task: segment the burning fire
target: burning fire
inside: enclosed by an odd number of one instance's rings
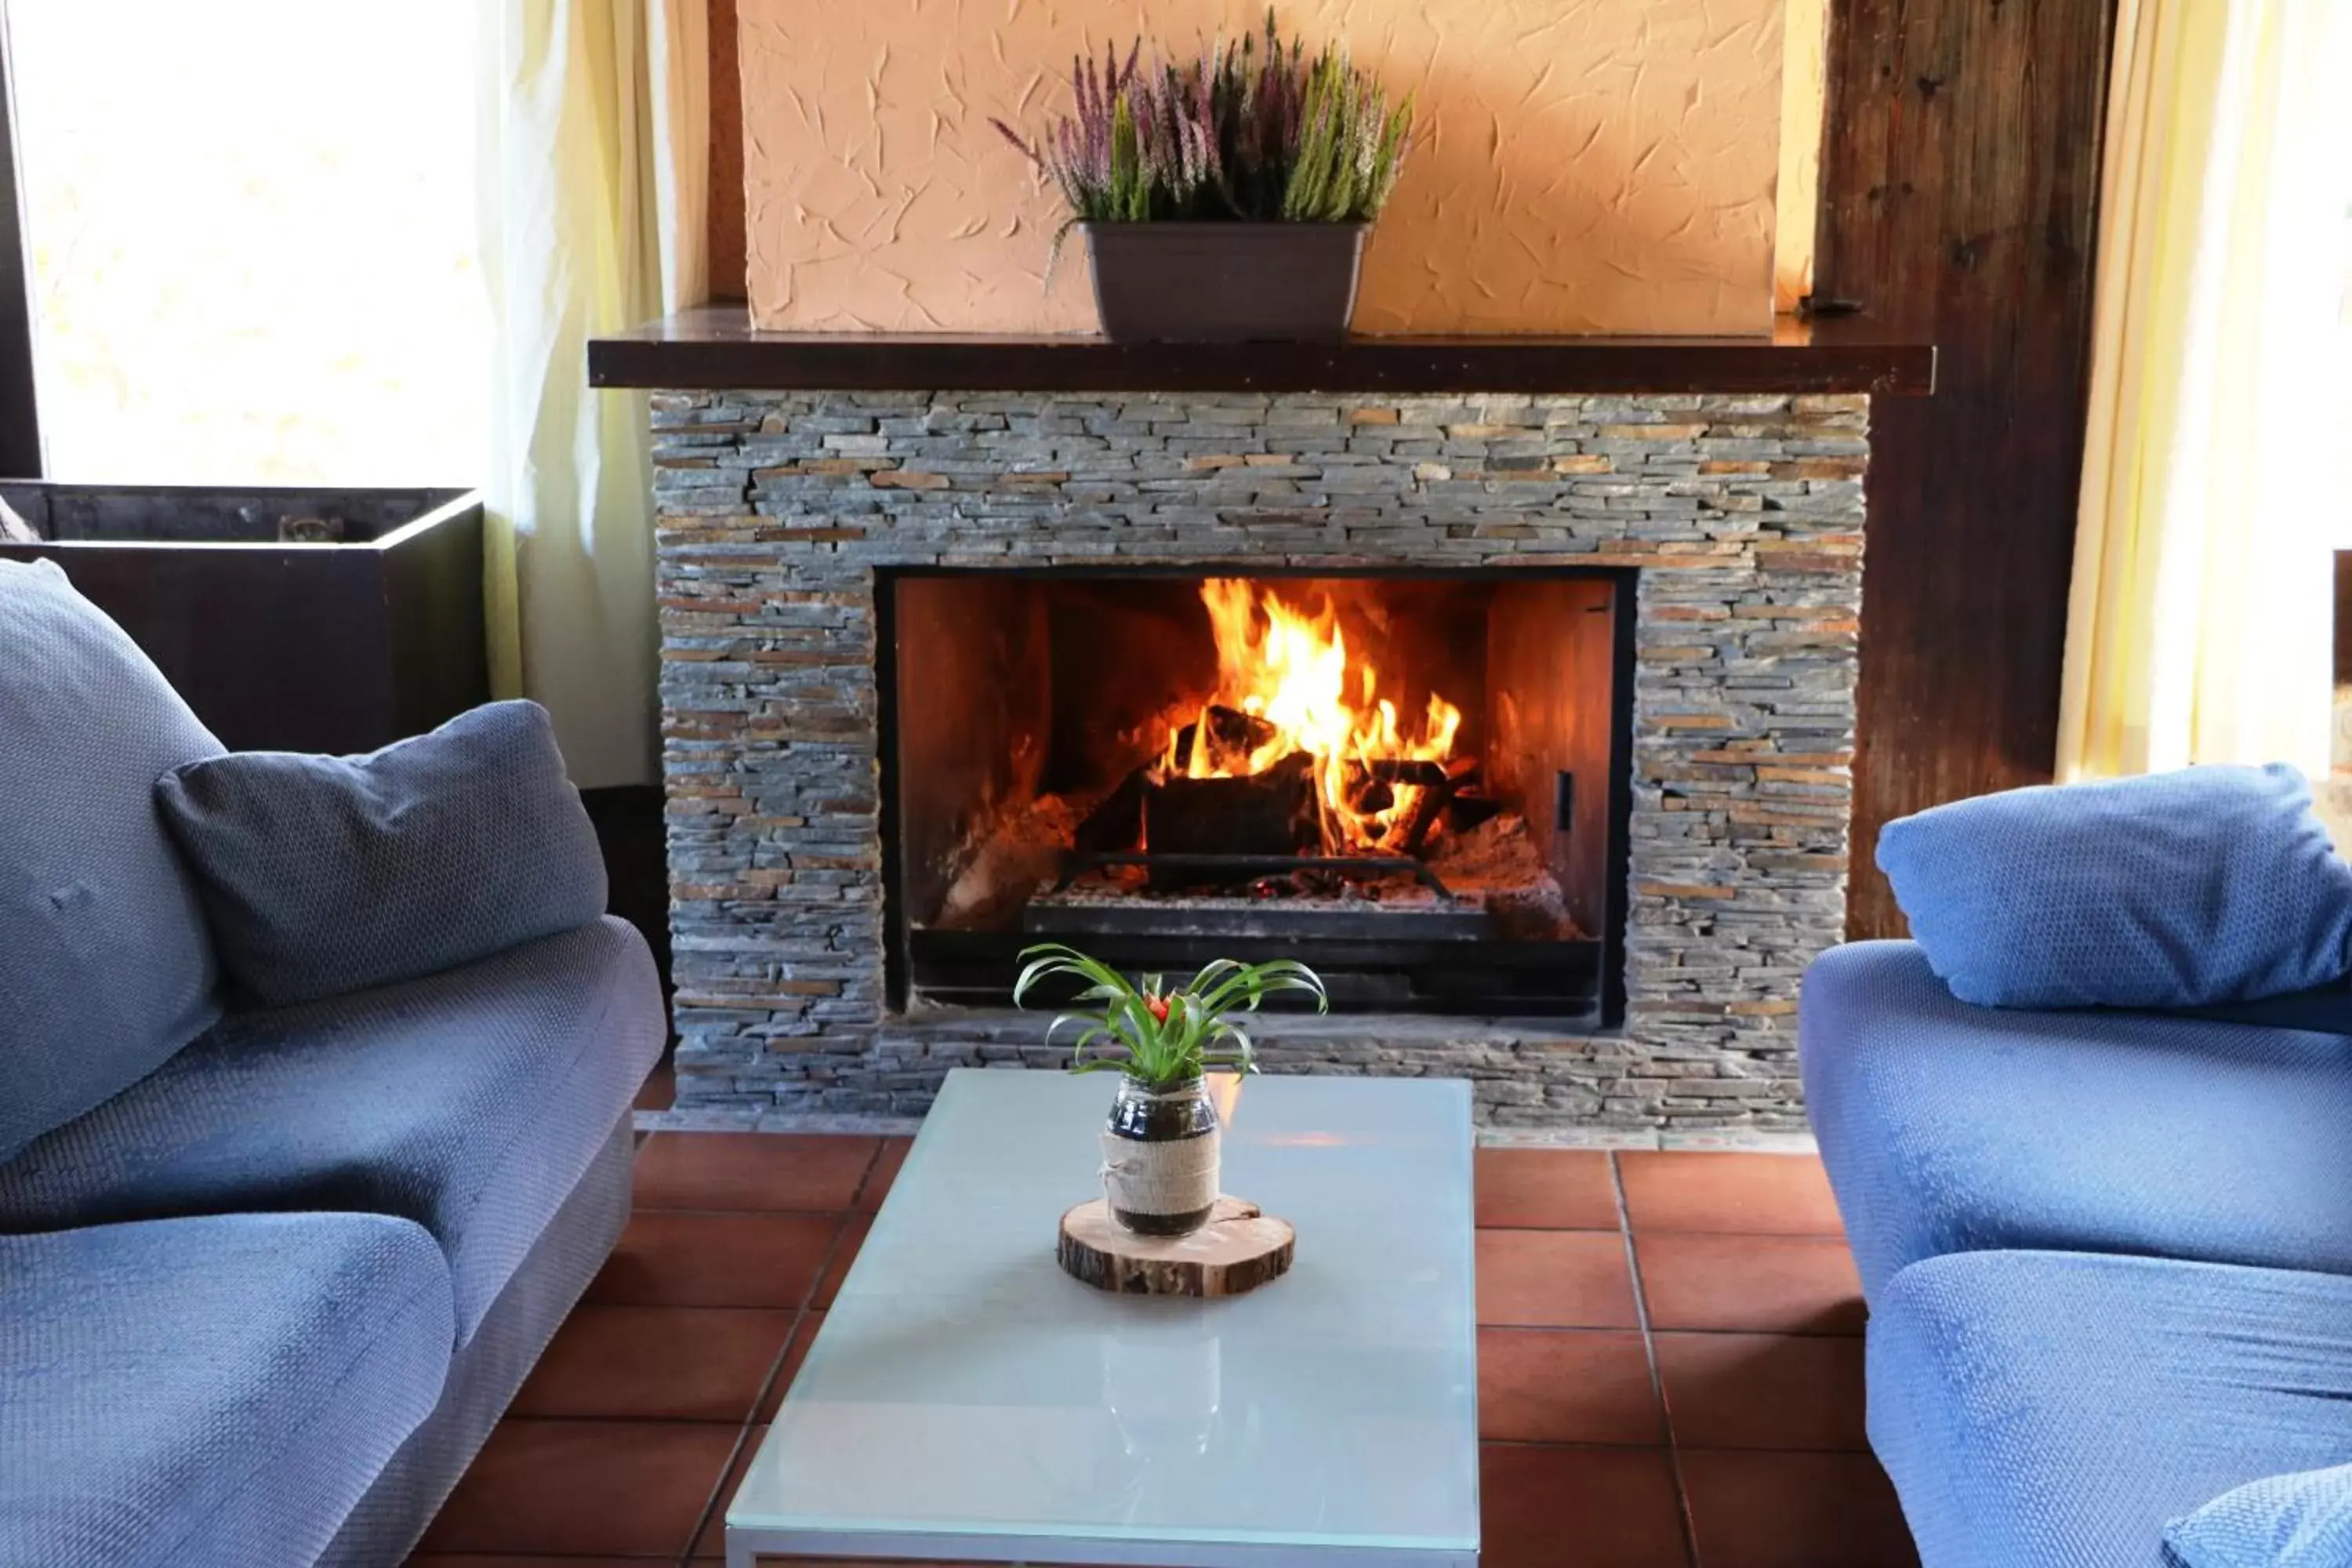
[[[1463,716],[1459,709],[1433,693],[1416,728],[1402,725],[1394,701],[1378,695],[1379,671],[1369,659],[1352,659],[1336,610],[1328,600],[1317,614],[1302,610],[1271,590],[1239,579],[1208,579],[1201,589],[1219,651],[1220,688],[1192,721],[1193,741],[1185,755],[1180,725],[1171,727],[1164,765],[1172,773],[1193,778],[1253,776],[1301,752],[1312,758],[1327,854],[1378,854],[1393,831],[1411,822],[1424,786],[1376,780],[1371,763],[1449,763]],[[1210,744],[1212,706],[1236,710],[1262,722],[1244,747]]]

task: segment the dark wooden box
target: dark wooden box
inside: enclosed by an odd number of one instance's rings
[[[332,489],[97,486],[0,481],[0,496],[43,537],[39,544],[0,543],[0,558],[57,560],[79,590],[118,621],[150,655],[209,728],[230,748],[341,752],[366,751],[427,729],[488,698],[483,608],[482,509],[478,492],[417,489]]]

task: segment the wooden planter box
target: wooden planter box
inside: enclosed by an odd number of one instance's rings
[[[55,559],[79,591],[123,626],[226,747],[331,752],[364,752],[427,729],[488,698],[482,580],[482,509],[478,493],[446,489],[340,489],[97,486],[0,481],[0,494],[44,539],[39,544],[0,543],[0,559]]]
[[[1338,342],[1348,337],[1369,223],[1257,222],[1087,222],[1076,226],[1089,246],[1097,312],[1104,335],[1114,342]]]

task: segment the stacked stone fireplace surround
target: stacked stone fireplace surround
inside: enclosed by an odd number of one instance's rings
[[[1268,1070],[1459,1076],[1473,1079],[1478,1119],[1493,1133],[1669,1141],[1795,1131],[1804,1126],[1794,1051],[1797,984],[1806,962],[1842,937],[1845,911],[1868,412],[1864,395],[1449,396],[692,392],[652,396],[680,1122],[706,1125],[883,1125],[917,1117],[955,1066],[1060,1066],[1034,1016],[887,1008],[875,568],[1187,565],[1234,576],[1271,569],[1637,568],[1625,1023],[1608,1032],[1451,1016],[1283,1018],[1258,1032]]]

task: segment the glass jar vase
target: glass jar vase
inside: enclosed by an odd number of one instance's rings
[[[1102,1138],[1104,1192],[1112,1217],[1124,1227],[1144,1237],[1176,1237],[1189,1234],[1207,1221],[1219,1193],[1221,1131],[1214,1106],[1201,1078],[1156,1087],[1122,1076]]]

